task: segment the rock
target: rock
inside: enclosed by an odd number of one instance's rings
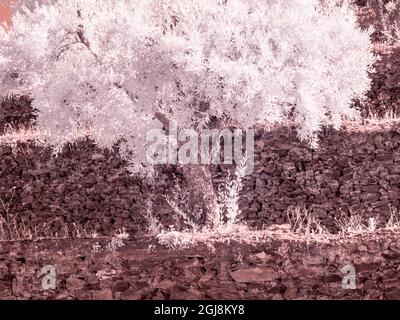
[[[114,291],[118,292],[119,291],[124,291],[128,290],[130,285],[129,286],[129,282],[122,280],[120,280],[114,283]]]
[[[125,300],[140,300],[143,298],[143,294],[140,290],[134,289],[129,289],[127,290],[119,293],[118,298],[118,299]]]
[[[303,259],[303,263],[304,265],[308,265],[313,266],[320,265],[320,266],[325,264],[326,260],[326,258],[322,256],[305,256]]]
[[[258,259],[265,263],[266,262],[271,262],[275,260],[274,258],[271,254],[267,254],[263,251],[259,253],[256,253],[254,256]]]
[[[290,287],[286,289],[283,295],[283,298],[288,300],[292,300],[296,298],[297,298],[298,294],[298,288],[294,287]]]
[[[85,287],[88,289],[93,289],[98,287],[100,283],[99,278],[94,275],[89,275],[86,279],[86,283]]]
[[[366,271],[369,272],[374,271],[378,269],[380,264],[375,262],[369,262],[365,263],[361,263],[356,265],[355,266],[357,272],[362,272]]]
[[[38,176],[49,174],[51,171],[50,169],[46,168],[41,168],[43,169],[29,170],[28,169],[28,173],[35,177]]]
[[[69,291],[73,291],[80,290],[84,289],[85,285],[85,282],[83,278],[78,276],[72,275],[71,277],[67,279],[66,286]]]
[[[324,282],[329,283],[341,283],[342,279],[343,279],[343,275],[339,274],[336,274],[332,273],[334,274],[328,274],[324,276]]]
[[[380,189],[380,186],[378,185],[366,185],[368,186],[363,186],[362,189],[364,192],[373,193],[378,193]]]
[[[273,281],[279,278],[279,273],[273,269],[272,268],[252,267],[254,268],[240,269],[239,269],[230,273],[231,277],[237,282],[246,283]]]
[[[175,285],[176,287],[176,282],[171,280],[163,280],[156,284],[155,285],[156,288],[163,289],[165,290],[173,288]]]
[[[270,231],[277,232],[287,233],[290,232],[291,226],[290,228],[290,224],[275,224],[277,225],[272,225],[265,227],[265,229]]]
[[[103,290],[95,291],[93,293],[93,299],[96,300],[113,300],[113,294],[111,289],[101,289]]]
[[[385,297],[389,300],[400,300],[400,289],[396,290],[395,290],[385,293]]]

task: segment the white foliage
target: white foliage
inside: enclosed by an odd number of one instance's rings
[[[239,224],[241,211],[239,207],[240,192],[243,187],[243,178],[245,177],[247,156],[244,156],[242,160],[237,165],[233,175],[229,172],[226,180],[224,184],[220,186],[216,195],[217,205],[214,209],[213,215],[212,228],[208,226],[203,227],[202,231],[206,230],[218,232],[226,232],[234,228]],[[177,230],[172,230],[178,232],[183,230],[195,232],[202,230],[199,222],[201,218],[202,212],[190,211],[189,207],[190,195],[187,190],[182,190],[177,183],[174,191],[171,196],[166,196],[166,201],[174,212],[178,226],[182,220],[185,225]],[[147,218],[149,224],[159,224],[158,220],[154,218],[151,219]],[[150,210],[147,215],[153,217]]]
[[[231,227],[239,222],[241,211],[239,207],[240,192],[243,187],[243,178],[245,177],[247,156],[245,156],[237,165],[233,176],[229,171],[228,176],[225,184],[219,191],[217,195],[218,205],[216,217],[218,217],[219,221],[214,222],[214,225],[219,226],[223,228],[227,228]],[[224,220],[226,221],[224,224]]]
[[[385,226],[386,229],[393,230],[398,229],[400,226],[400,215],[398,211],[393,209],[390,206],[389,211],[390,209],[390,215],[388,220]]]
[[[319,220],[314,216],[304,207],[295,206],[290,208],[287,212],[287,217],[291,233],[302,234],[306,237],[321,235],[321,236],[329,234],[329,233],[325,226],[323,226]]]
[[[342,216],[339,218],[335,218],[335,223],[339,230],[339,234],[343,235],[354,234],[361,234],[367,232],[374,232],[377,228],[377,221],[376,217],[371,217],[366,222],[360,213],[355,213],[351,212],[350,217],[342,213]]]
[[[346,1],[341,6],[330,2],[322,7],[318,0],[194,0],[190,1],[170,0],[60,0],[52,4],[45,3],[21,9],[13,14],[11,31],[0,28],[0,82],[1,94],[29,94],[33,99],[33,107],[41,111],[37,126],[48,133],[48,142],[60,148],[75,137],[74,132],[84,131],[102,147],[109,148],[123,137],[125,148],[121,149],[131,162],[133,170],[140,171],[145,162],[146,134],[150,129],[163,127],[154,116],[159,110],[182,127],[191,127],[200,122],[197,115],[202,114],[206,124],[210,116],[227,119],[246,128],[258,122],[272,124],[293,115],[298,128],[298,136],[316,146],[316,134],[321,125],[331,124],[338,129],[344,117],[355,117],[357,112],[350,108],[351,100],[362,96],[370,86],[368,71],[374,60],[370,47],[369,32],[360,32],[354,13]],[[205,102],[210,108],[199,113],[200,101]]]
[[[161,232],[162,228],[162,226],[158,219],[154,216],[153,211],[153,202],[151,199],[147,199],[149,200],[146,200],[146,211],[144,216],[146,220],[147,224],[147,232],[149,236],[155,236]]]
[[[106,250],[111,252],[115,252],[119,249],[125,245],[124,240],[126,240],[129,238],[129,234],[127,233],[125,228],[124,227],[116,231],[111,239],[110,243],[107,244],[106,249]]]

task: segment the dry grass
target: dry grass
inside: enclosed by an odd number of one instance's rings
[[[41,223],[34,226],[28,226],[23,217],[19,218],[19,214],[13,214],[11,211],[11,205],[15,197],[15,187],[10,190],[8,200],[0,196],[0,242],[13,241],[23,241],[28,240],[35,241],[49,239],[94,239],[98,237],[97,233],[92,230],[87,230],[75,223],[69,224],[66,223],[57,217],[47,222]],[[54,229],[61,230],[57,232],[53,231]]]
[[[357,120],[351,121],[344,121],[342,129],[348,132],[367,132],[384,131],[390,129],[394,125],[400,123],[400,116],[395,113],[391,108],[390,110],[386,111],[384,115],[379,115],[375,113],[370,113],[367,117],[363,117]]]
[[[383,114],[385,115],[379,115],[373,112],[370,112],[369,116],[365,118],[362,119],[364,123],[371,124],[375,124],[396,123],[400,121],[400,117],[399,116],[394,110],[389,107],[384,106],[387,111]]]
[[[8,145],[13,147],[13,149],[17,149],[19,144],[23,143],[27,143],[32,144],[36,146],[44,146],[48,145],[51,137],[50,132],[45,131],[41,131],[37,128],[32,125],[27,127],[21,128],[13,125],[9,125],[5,128],[4,133],[0,137],[0,145]],[[83,140],[91,134],[88,130],[78,130],[78,129],[65,136],[62,145],[57,147],[61,148],[69,142],[73,143],[80,140]],[[54,149],[58,146],[56,146],[52,149]]]
[[[396,230],[400,229],[400,215],[399,211],[396,210],[396,211],[391,208],[390,209],[390,214],[389,219],[385,226],[385,229],[388,230]]]
[[[151,194],[148,200],[147,198],[146,205],[146,211],[144,217],[147,223],[147,234],[152,237],[156,237],[162,230],[162,226],[158,219],[153,215],[153,205],[152,196]]]
[[[43,141],[44,135],[35,128],[33,126],[25,128],[16,128],[13,126],[8,126],[5,130],[3,135],[0,135],[0,145],[15,145],[22,142],[34,142],[39,143]]]
[[[50,221],[39,224],[33,227],[28,225],[24,220],[17,222],[16,216],[8,220],[1,216],[0,221],[0,242],[31,241],[65,239],[94,239],[98,238],[98,234],[93,231],[89,231],[80,226],[75,223],[69,224],[64,223],[61,219],[55,218]],[[61,228],[59,232],[54,231],[54,224],[61,225]]]
[[[388,232],[400,235],[400,213],[392,211],[388,222],[382,226],[378,227],[376,218],[363,219],[360,214],[353,214],[349,216],[343,214],[335,222],[340,231],[335,234],[331,233],[308,211],[303,208],[293,208],[288,211],[288,224],[274,226],[270,226],[261,230],[257,230],[251,229],[244,224],[238,224],[230,226],[226,226],[216,229],[210,229],[206,227],[197,231],[190,230],[184,231],[178,231],[171,228],[162,230],[156,237],[159,243],[167,247],[171,250],[183,250],[201,244],[205,244],[209,247],[213,247],[216,243],[223,243],[238,242],[244,244],[251,244],[270,243],[275,240],[299,243],[316,244],[336,244],[358,242],[362,238],[378,240]]]
[[[74,223],[70,224],[62,223],[60,218],[55,218],[50,221],[39,224],[33,227],[30,226],[23,220],[19,222],[14,218],[9,220],[2,217],[0,219],[0,242],[19,241],[33,241],[57,239],[94,239],[98,238],[97,232],[88,231]],[[61,230],[58,232],[53,231],[55,224],[62,224]]]
[[[290,231],[295,234],[303,234],[307,237],[312,236],[324,235],[329,234],[328,230],[313,216],[309,213],[309,211],[304,208],[299,207],[295,207],[289,209],[287,213],[288,222],[290,227]]]
[[[351,213],[349,216],[342,213],[341,218],[335,218],[335,223],[339,230],[339,235],[347,235],[362,234],[366,232],[374,232],[377,228],[377,219],[374,217],[370,218],[366,221],[359,213]]]

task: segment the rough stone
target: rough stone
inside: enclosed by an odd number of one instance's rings
[[[233,279],[238,282],[248,283],[255,282],[259,282],[270,281],[275,280],[279,278],[279,276],[278,272],[271,268],[267,268],[255,267],[256,268],[239,269],[232,272],[230,274]]]

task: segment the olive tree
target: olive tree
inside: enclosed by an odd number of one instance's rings
[[[318,132],[322,126],[340,127],[344,118],[356,118],[359,112],[351,107],[353,99],[361,98],[370,86],[368,71],[374,60],[370,42],[370,32],[360,30],[353,10],[345,0],[340,3],[315,0],[113,0],[57,0],[21,6],[13,13],[11,30],[0,28],[0,86],[2,95],[14,94],[30,96],[34,109],[39,110],[37,125],[57,152],[68,142],[86,136],[92,139],[102,148],[110,148],[119,141],[121,155],[129,160],[133,172],[148,172],[153,168],[144,158],[149,144],[145,134],[154,128],[165,129],[170,121],[182,128],[199,129],[230,126],[249,128],[256,124],[267,126],[289,120],[296,125],[299,138],[314,147],[318,144]],[[211,223],[216,201],[208,165],[184,165],[183,171],[203,207],[206,220]]]

